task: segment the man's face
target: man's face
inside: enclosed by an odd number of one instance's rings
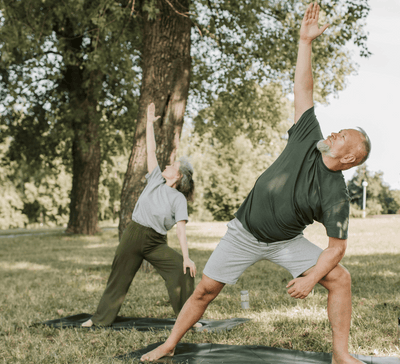
[[[327,154],[333,157],[341,158],[351,153],[356,155],[358,152],[360,143],[362,142],[361,134],[359,131],[352,129],[343,129],[337,133],[333,132],[323,141],[329,151]],[[324,150],[320,152],[324,154]]]

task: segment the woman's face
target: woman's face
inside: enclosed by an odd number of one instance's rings
[[[175,181],[179,179],[180,175],[179,169],[180,167],[180,163],[179,161],[175,161],[172,165],[167,165],[162,173],[162,176],[167,180]]]

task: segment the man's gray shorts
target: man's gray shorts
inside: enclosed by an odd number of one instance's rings
[[[238,219],[235,218],[228,223],[228,230],[210,257],[203,271],[206,276],[218,282],[229,284],[235,284],[241,275],[248,267],[261,260],[267,260],[276,263],[289,271],[294,278],[299,276],[304,272],[315,265],[320,255],[323,250],[309,241],[301,234],[290,240],[268,243],[258,241],[254,236],[245,229]]]

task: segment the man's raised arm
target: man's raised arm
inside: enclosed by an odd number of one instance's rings
[[[300,34],[299,47],[295,75],[294,92],[295,114],[294,122],[296,123],[304,112],[313,106],[313,82],[311,61],[312,45],[312,41],[324,32],[329,25],[327,24],[318,29],[319,7],[318,3],[310,3],[307,8],[301,25]]]

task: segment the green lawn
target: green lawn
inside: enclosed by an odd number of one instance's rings
[[[168,331],[150,332],[99,330],[66,329],[61,330],[40,326],[31,327],[33,323],[84,312],[93,313],[105,286],[114,252],[118,243],[117,229],[105,231],[95,237],[65,236],[59,229],[45,235],[0,238],[0,363],[120,363],[109,359],[117,355],[130,352],[166,338]],[[235,286],[226,286],[206,312],[204,318],[217,319],[236,317],[251,318],[249,322],[229,332],[221,333],[188,333],[182,341],[199,343],[206,342],[240,345],[263,345],[300,350],[331,352],[331,332],[326,312],[326,291],[318,286],[306,300],[294,300],[287,294],[285,286],[291,277],[286,271],[268,262],[261,262],[248,269]],[[353,316],[350,340],[350,352],[364,355],[399,356],[400,350],[396,318],[400,315],[400,219],[368,219],[351,220],[347,254],[342,262],[353,275]],[[168,318],[174,315],[161,277],[155,271],[148,273],[139,272],[133,282],[120,314],[126,316]],[[226,223],[189,223],[187,229],[191,257],[199,267],[196,282],[200,280],[203,267],[226,229]],[[318,223],[306,229],[306,237],[325,249],[327,243],[324,228]],[[240,290],[244,288],[249,290],[251,310],[243,311],[240,307]],[[169,244],[178,250],[179,246],[174,230],[169,233]]]

